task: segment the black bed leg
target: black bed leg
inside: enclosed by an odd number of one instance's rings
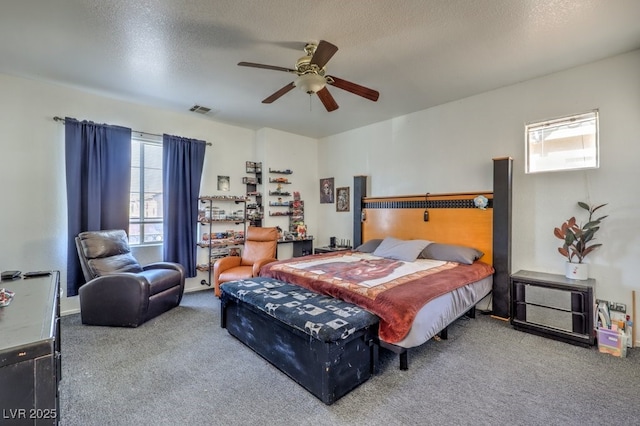
[[[221,311],[220,324],[221,328],[226,328],[226,307],[227,303],[225,300],[221,300]]]
[[[400,365],[400,370],[408,370],[408,352],[405,348],[399,355]]]
[[[407,352],[408,352],[407,348],[384,342],[385,341],[378,340],[377,342],[380,347],[391,350],[393,352],[399,355],[400,366],[400,370],[408,370],[408,357]]]
[[[475,305],[470,308],[472,309],[468,309],[470,310],[466,312],[466,316],[470,318],[475,319],[476,317],[476,307]]]
[[[448,327],[444,327],[439,333],[439,337],[443,340],[447,340],[448,338]]]
[[[379,354],[379,346],[376,342],[372,340],[369,344],[371,348],[371,373],[373,374],[377,374],[378,372]]]

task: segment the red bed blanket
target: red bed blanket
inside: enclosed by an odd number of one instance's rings
[[[349,251],[329,254],[315,255],[275,262],[264,266],[260,272],[260,276],[265,276],[301,286],[316,292],[334,297],[358,305],[380,317],[379,338],[390,343],[398,342],[406,336],[418,311],[430,300],[493,274],[494,270],[490,265],[480,262],[469,265],[423,259],[412,262],[407,262],[374,256],[363,253]]]

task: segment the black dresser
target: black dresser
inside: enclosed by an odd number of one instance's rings
[[[587,347],[594,345],[594,290],[596,283],[594,279],[582,280],[569,279],[561,275],[521,270],[511,276],[512,316],[511,323],[515,329],[528,332],[574,344]]]
[[[0,425],[58,425],[59,413],[58,385],[61,375],[60,342],[60,332],[59,323],[60,313],[59,272],[51,271],[50,275],[7,281],[0,281],[0,287],[16,293],[9,305],[0,308]]]

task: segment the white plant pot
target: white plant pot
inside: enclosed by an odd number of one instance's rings
[[[584,263],[578,263],[566,262],[565,267],[565,276],[570,279],[583,280],[588,280],[589,265]]]

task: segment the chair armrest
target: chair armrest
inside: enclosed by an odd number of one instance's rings
[[[214,275],[220,276],[219,274],[231,268],[235,267],[240,266],[241,262],[241,258],[238,256],[229,256],[222,258],[218,259],[214,264]]]
[[[219,287],[220,285],[219,280],[220,274],[226,270],[230,269],[234,267],[240,266],[241,262],[241,258],[238,256],[229,256],[216,260],[213,267],[213,279],[212,277],[214,287],[215,295],[219,297],[220,293]]]
[[[185,269],[182,264],[177,263],[173,262],[153,262],[142,267],[144,271],[148,270],[157,269],[171,269],[180,272],[181,277],[180,282],[181,291],[180,292],[180,297],[177,304],[179,304],[181,300],[185,285],[186,273]]]
[[[134,273],[115,273],[95,278],[80,287],[79,292],[81,311],[83,321],[103,325],[115,325],[136,327],[144,321],[144,314],[147,310],[149,299],[149,283],[145,277]],[[116,317],[119,323],[112,323]],[[114,315],[115,311],[119,314]]]
[[[181,264],[172,262],[154,262],[143,266],[143,270],[154,269],[172,269],[177,270],[183,274],[184,274],[184,268]]]
[[[184,281],[187,276],[187,272],[181,264],[173,262],[154,262],[146,265],[141,268],[145,271],[152,269],[172,269],[176,271],[180,272],[180,285],[184,290]]]
[[[259,276],[260,270],[262,267],[269,263],[275,262],[279,260],[275,258],[268,258],[264,259],[261,259],[253,264],[253,276],[255,277]]]

